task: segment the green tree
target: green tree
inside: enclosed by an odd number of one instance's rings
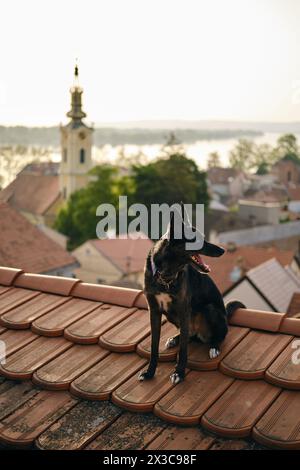
[[[211,152],[208,157],[207,166],[208,168],[212,168],[219,167],[221,166],[221,162],[219,153],[215,151],[216,152]]]
[[[273,149],[271,145],[264,143],[266,144],[259,144],[261,145],[256,144],[254,147],[253,160],[252,165],[253,163],[252,169],[256,170],[256,174],[260,174],[261,175],[266,174],[269,172],[271,165],[275,163],[274,154]]]
[[[230,166],[239,170],[246,171],[253,167],[253,163],[255,150],[255,146],[254,142],[246,139],[239,139],[237,143],[234,148],[230,151],[229,158]]]
[[[135,193],[135,199],[139,202],[146,204],[148,206],[152,203],[164,203],[171,204],[182,201],[186,203],[201,203],[208,204],[209,199],[206,182],[206,173],[200,171],[197,166],[194,160],[187,158],[185,154],[171,154],[168,158],[161,159],[143,166],[133,166],[133,176],[136,188]]]
[[[145,204],[150,214],[150,208],[153,203],[159,204],[166,203],[170,205],[181,201],[192,204],[200,203],[204,204],[207,210],[209,202],[209,197],[206,180],[206,173],[199,170],[194,160],[187,158],[185,154],[176,153],[143,166],[133,166],[133,176],[135,183],[135,192],[134,196],[136,201]],[[151,229],[151,221],[149,218],[149,229]]]
[[[292,134],[285,134],[280,136],[277,141],[277,145],[274,150],[274,158],[277,160],[283,159],[287,159],[297,162],[295,163],[300,163],[300,152],[296,136]]]
[[[119,195],[128,195],[128,205],[136,202],[145,204],[149,210],[152,203],[166,203],[170,205],[181,200],[186,203],[202,203],[208,206],[209,198],[206,182],[206,174],[200,171],[194,161],[188,158],[183,154],[177,153],[165,158],[161,158],[154,162],[143,165],[133,165],[126,174],[120,175],[118,168],[110,165],[97,166],[90,172],[92,180],[87,187],[73,193],[66,206],[59,212],[55,224],[55,228],[69,237],[68,249],[72,249],[81,244],[85,241],[96,237],[96,209],[102,203],[111,203],[118,211]]]
[[[71,194],[66,206],[59,212],[54,225],[55,228],[69,237],[69,243],[68,248],[72,249],[87,240],[96,238],[96,210],[99,204],[104,203],[110,203],[117,207],[119,193],[118,188],[119,180],[117,168],[110,165],[103,165],[94,167],[91,171],[91,181],[86,187]]]

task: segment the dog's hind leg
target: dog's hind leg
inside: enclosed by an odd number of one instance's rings
[[[151,297],[152,298],[147,298],[149,306],[150,311],[151,333],[151,355],[149,364],[147,370],[140,373],[139,378],[140,381],[153,378],[156,370],[157,366],[159,351],[159,345],[161,329],[161,319],[162,315],[158,307],[156,299]]]
[[[203,312],[206,320],[209,326],[210,332],[211,337],[209,342],[210,346],[209,353],[209,358],[213,359],[220,355],[220,345],[226,336],[228,330],[226,310],[212,304],[208,304],[205,308]]]

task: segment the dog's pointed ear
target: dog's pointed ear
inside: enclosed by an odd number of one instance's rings
[[[209,242],[204,241],[204,243],[202,249],[201,248],[200,253],[206,256],[213,257],[217,257],[222,256],[225,252],[224,248],[221,247],[216,245]]]

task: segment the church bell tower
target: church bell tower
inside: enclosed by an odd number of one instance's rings
[[[67,200],[73,192],[86,186],[89,180],[88,172],[92,167],[91,153],[92,149],[92,144],[93,128],[87,126],[83,121],[87,114],[82,109],[82,95],[83,91],[79,84],[79,71],[76,63],[74,73],[74,83],[70,90],[71,96],[71,108],[67,115],[70,120],[66,125],[60,127],[61,141],[60,187],[60,190],[64,200]]]

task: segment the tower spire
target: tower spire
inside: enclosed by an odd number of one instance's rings
[[[81,98],[83,91],[82,89],[79,85],[79,70],[78,66],[77,59],[76,60],[74,71],[74,83],[73,88],[72,86],[70,90],[71,96],[71,110],[67,113],[67,117],[70,117],[72,121],[79,122],[85,117],[86,117],[86,113],[82,110],[82,96]]]

